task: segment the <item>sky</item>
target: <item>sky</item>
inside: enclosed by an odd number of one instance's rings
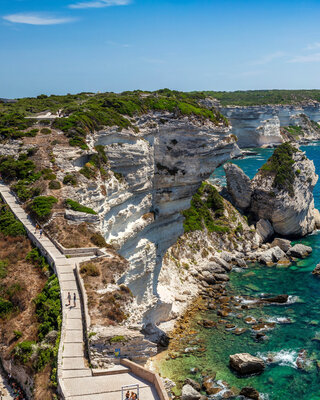
[[[305,89],[320,88],[320,0],[280,0],[52,0],[0,0],[0,97],[13,98],[49,94],[107,91],[119,92],[138,89],[153,90],[167,88],[186,91],[199,90]]]

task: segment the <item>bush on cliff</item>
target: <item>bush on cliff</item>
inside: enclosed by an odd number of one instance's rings
[[[53,207],[58,201],[55,197],[51,196],[39,196],[35,198],[34,198],[30,204],[29,203],[28,208],[30,212],[33,217],[40,221],[45,221],[50,217],[52,210]]]
[[[96,215],[97,213],[92,209],[88,207],[82,205],[75,201],[71,199],[66,199],[65,201],[66,205],[70,207],[73,211],[83,212],[84,213]]]
[[[35,181],[39,178],[41,174],[34,174],[35,168],[36,167],[32,160],[29,160],[27,154],[20,154],[17,160],[12,156],[0,156],[0,172],[2,179],[6,182],[10,182],[16,179],[26,179]]]
[[[5,206],[2,202],[2,204],[0,204],[0,231],[3,235],[8,236],[14,236],[14,237],[22,235],[25,236],[26,234],[25,228],[21,222],[17,220],[6,204]]]
[[[287,142],[282,144],[276,148],[273,154],[265,164],[261,168],[262,173],[266,174],[270,174],[274,175],[273,186],[280,190],[284,190],[288,192],[290,196],[293,196],[294,194],[293,184],[295,179],[295,171],[293,167],[295,162],[293,158],[293,154],[298,151],[295,147]]]
[[[229,231],[228,227],[222,225],[216,220],[222,217],[224,213],[224,203],[222,198],[218,192],[213,186],[206,183],[203,183],[197,193],[193,197],[191,201],[191,207],[183,212],[185,218],[184,223],[184,231],[189,232],[206,229],[210,232],[219,232],[224,233]]]

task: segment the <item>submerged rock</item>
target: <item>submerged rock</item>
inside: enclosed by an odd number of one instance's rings
[[[276,296],[268,298],[262,298],[261,301],[263,302],[272,303],[276,303],[283,304],[287,302],[289,296],[286,294],[281,294]]]
[[[258,400],[260,400],[260,396],[258,391],[255,389],[251,387],[245,387],[240,391],[240,395],[244,396],[249,399]]]
[[[320,277],[320,263],[319,263],[312,272],[312,274],[313,274]]]
[[[244,375],[263,372],[264,368],[265,368],[265,364],[263,360],[257,357],[253,356],[248,353],[237,353],[239,354],[230,355],[230,367],[239,373],[239,374]]]
[[[290,248],[288,252],[287,251],[287,255],[293,257],[302,258],[307,256],[312,253],[312,248],[310,247],[299,243]]]

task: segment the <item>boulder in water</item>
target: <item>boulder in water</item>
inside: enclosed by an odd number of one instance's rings
[[[312,253],[312,248],[310,247],[299,243],[290,248],[288,252],[287,251],[287,255],[293,257],[302,258],[307,256]]]
[[[281,294],[276,296],[268,298],[262,298],[261,301],[263,302],[272,303],[276,303],[283,304],[287,302],[289,296],[286,294]]]
[[[276,246],[262,252],[258,258],[258,261],[262,263],[267,265],[272,264],[277,262],[281,259],[283,259],[287,256],[286,255],[280,248],[281,247]]]
[[[244,396],[249,399],[258,400],[260,400],[260,396],[258,391],[255,389],[251,387],[245,387],[240,391],[240,395]]]
[[[271,244],[272,247],[276,247],[277,246],[283,251],[284,251],[286,254],[291,247],[291,244],[290,240],[285,239],[281,238],[275,238]]]
[[[239,374],[244,375],[263,372],[264,368],[265,368],[265,364],[263,360],[257,357],[253,356],[248,353],[237,353],[239,354],[230,355],[230,367],[239,373]]]
[[[312,272],[312,274],[313,274],[320,277],[320,263],[319,263]]]
[[[186,378],[185,383],[186,385],[190,385],[191,386],[196,390],[197,390],[199,393],[201,389],[201,385],[196,381],[190,378]]]

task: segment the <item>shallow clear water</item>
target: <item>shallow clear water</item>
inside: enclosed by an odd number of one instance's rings
[[[161,372],[178,380],[182,381],[186,376],[190,376],[190,368],[196,367],[209,373],[213,371],[217,372],[217,379],[221,379],[238,388],[251,385],[264,394],[264,398],[272,400],[313,400],[320,399],[320,373],[317,369],[316,361],[320,359],[320,279],[312,276],[311,272],[320,259],[320,233],[316,233],[299,241],[309,245],[314,249],[311,256],[289,267],[268,267],[257,264],[246,270],[231,272],[230,277],[230,291],[233,295],[257,297],[263,293],[273,295],[285,293],[291,296],[292,304],[260,306],[247,310],[234,310],[233,314],[224,319],[240,328],[247,328],[246,332],[239,336],[225,329],[224,324],[219,324],[217,329],[201,329],[194,323],[198,333],[194,337],[203,341],[206,352],[196,351],[191,354],[185,354],[180,358],[162,363]],[[262,375],[244,378],[237,377],[228,367],[229,355],[244,351],[264,358],[273,357],[273,362],[269,364]],[[247,174],[251,179],[272,153],[270,149],[254,149],[260,155],[235,161]],[[265,332],[269,339],[262,341],[256,341],[254,332],[244,320],[246,315],[272,322],[276,321],[275,328]],[[317,173],[320,174],[320,144],[302,147],[308,157],[314,161]],[[297,357],[303,348],[306,352],[306,362],[302,369],[297,368]],[[320,182],[314,189],[316,207],[320,208]],[[198,318],[218,319],[215,311],[209,311]],[[218,178],[223,182],[223,169],[216,170],[214,178]],[[292,323],[288,324],[279,323],[283,317],[291,319]],[[181,349],[193,341],[191,335],[188,341],[181,343]],[[239,319],[239,313],[243,314]]]

